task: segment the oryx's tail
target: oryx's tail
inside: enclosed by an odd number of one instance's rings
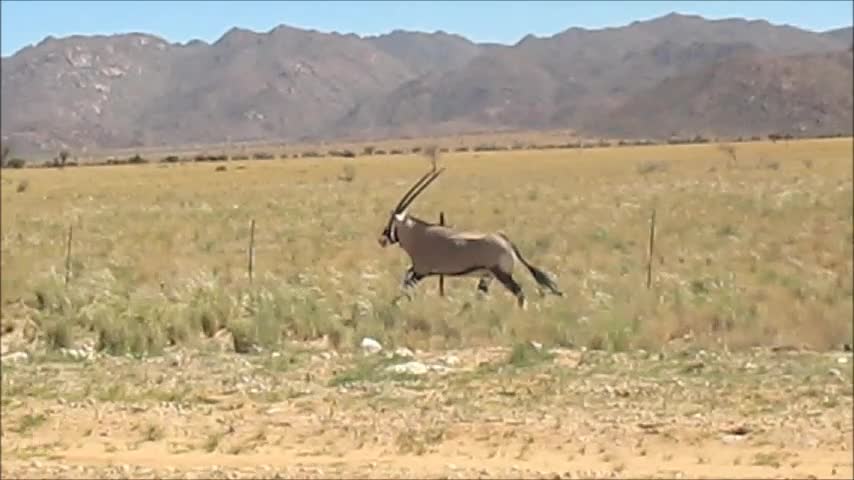
[[[502,237],[511,247],[515,255],[519,260],[529,271],[537,283],[542,286],[547,287],[554,295],[563,296],[563,294],[559,289],[555,282],[551,279],[547,273],[540,269],[530,264],[522,255],[515,244],[504,234],[499,232],[498,235]]]

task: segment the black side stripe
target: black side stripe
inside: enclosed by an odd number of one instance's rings
[[[431,272],[424,275],[429,276],[441,275],[453,277],[456,276],[460,276],[468,274],[474,272],[478,270],[489,270],[488,267],[480,266],[476,266],[457,272]]]

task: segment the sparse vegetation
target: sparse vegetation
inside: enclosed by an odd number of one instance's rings
[[[356,175],[356,169],[354,165],[347,163],[342,168],[342,172],[339,176],[339,179],[345,182],[350,183],[355,179]]]
[[[737,151],[736,147],[730,144],[720,144],[718,147],[720,151],[728,157],[729,161],[728,166],[731,168],[735,166],[737,162]]]
[[[405,308],[390,310],[387,303],[395,293],[406,259],[395,250],[378,250],[373,242],[388,208],[410,182],[424,171],[424,163],[389,163],[375,157],[329,159],[314,164],[274,162],[245,170],[240,180],[256,187],[237,191],[195,167],[141,170],[148,180],[130,192],[126,170],[105,168],[68,170],[61,178],[42,168],[15,173],[17,181],[38,182],[39,196],[15,195],[15,184],[3,183],[3,198],[19,213],[3,216],[3,231],[20,232],[3,239],[3,302],[21,298],[33,307],[27,314],[55,348],[75,345],[89,334],[101,351],[117,354],[155,354],[172,345],[192,344],[200,333],[209,338],[246,321],[263,328],[253,341],[329,337],[340,350],[351,350],[362,335],[373,335],[383,342],[405,341],[419,348],[489,342],[537,341],[618,351],[655,347],[687,334],[699,345],[736,347],[787,342],[825,349],[851,342],[850,244],[811,234],[809,242],[796,233],[818,222],[850,236],[850,139],[797,142],[778,147],[765,143],[739,145],[739,160],[750,165],[768,157],[795,175],[769,175],[767,168],[721,173],[716,183],[707,183],[707,169],[715,164],[714,146],[593,149],[570,161],[554,151],[505,153],[480,160],[470,153],[449,154],[443,161],[450,171],[413,206],[415,214],[432,220],[443,209],[458,227],[505,230],[531,260],[557,275],[569,298],[539,297],[523,272],[519,278],[538,311],[530,314],[507,307],[513,300],[495,285],[487,301],[476,300],[473,283],[451,279],[446,287],[454,295],[439,301],[426,281]],[[75,205],[85,220],[74,232],[73,282],[66,288],[62,280],[66,198],[91,199]],[[648,212],[655,203],[679,207],[660,209],[653,291],[642,291]],[[246,283],[245,256],[248,218],[258,219],[256,281]],[[353,179],[358,168],[358,188],[318,187],[331,178]],[[576,220],[566,233],[546,219],[569,214]],[[820,256],[829,274],[808,268]],[[510,219],[524,218],[528,226],[517,230]],[[808,170],[800,159],[806,157],[820,159]],[[461,195],[480,208],[460,207]],[[69,331],[51,331],[60,319]],[[35,239],[55,242],[47,251]],[[636,173],[646,174],[647,182],[636,183]],[[749,249],[733,247],[745,241]]]

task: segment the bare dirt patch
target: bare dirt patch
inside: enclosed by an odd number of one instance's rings
[[[663,478],[852,478],[852,378],[850,353],[827,354],[759,351],[730,355],[693,350],[615,354],[573,350],[541,351],[531,348],[415,352],[415,360],[386,354],[335,354],[303,345],[281,352],[240,355],[209,351],[171,351],[162,356],[141,360],[119,357],[99,357],[89,360],[38,356],[3,364],[2,478],[287,478],[291,477],[404,478],[579,478],[650,477]],[[413,361],[446,367],[420,375],[395,373],[388,366]]]

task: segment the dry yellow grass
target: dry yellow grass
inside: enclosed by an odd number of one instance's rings
[[[223,173],[210,164],[156,165],[2,171],[2,320],[8,324],[30,316],[40,327],[72,325],[101,332],[103,344],[116,346],[122,336],[144,335],[115,349],[142,350],[192,335],[192,329],[208,323],[308,337],[326,334],[347,348],[362,334],[419,347],[490,343],[524,339],[607,348],[653,347],[685,334],[704,345],[797,344],[824,350],[852,340],[852,139],[735,144],[736,160],[715,144],[621,148],[444,154],[440,160],[448,171],[413,205],[413,214],[433,220],[444,210],[450,224],[461,228],[506,231],[531,262],[556,275],[566,298],[538,297],[526,272],[517,272],[533,306],[527,313],[514,310],[512,298],[496,284],[488,301],[477,301],[473,280],[446,279],[447,299],[438,299],[435,279],[422,283],[417,300],[396,310],[388,307],[406,266],[404,253],[396,248],[381,250],[375,241],[395,200],[430,164],[421,156],[231,162]],[[653,290],[644,290],[648,220],[653,207],[658,213]],[[250,219],[256,219],[256,283],[250,288],[246,279],[246,251]],[[67,225],[74,225],[72,282],[68,290],[61,286]],[[51,334],[72,343],[80,332],[71,332]],[[355,174],[351,182],[339,179],[347,164]]]

